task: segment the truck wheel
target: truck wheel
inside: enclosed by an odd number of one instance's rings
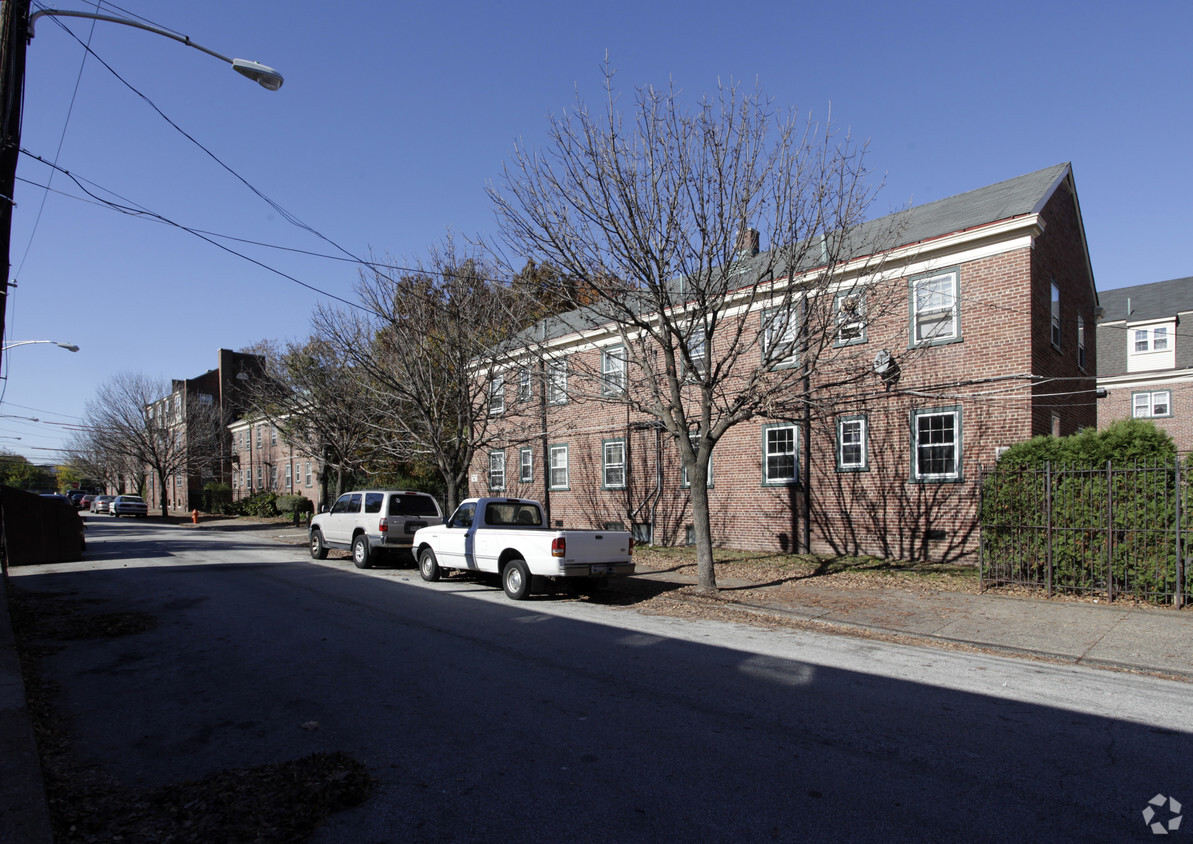
[[[324,542],[320,530],[316,529],[310,533],[310,553],[312,558],[319,560],[327,559],[328,550]]]
[[[363,569],[369,568],[371,564],[368,538],[365,534],[360,534],[354,539],[352,547],[352,557],[354,565],[358,568]]]
[[[510,561],[502,573],[502,585],[507,596],[514,600],[523,600],[530,595],[532,578],[523,559],[517,558]]]
[[[439,580],[442,572],[437,563],[437,560],[431,548],[426,548],[419,554],[419,568],[421,577],[426,581],[431,582],[435,582]]]

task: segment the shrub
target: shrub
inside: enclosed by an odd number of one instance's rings
[[[277,497],[275,506],[279,514],[285,516],[291,516],[296,509],[302,513],[304,509],[304,504],[307,500],[305,496],[293,494],[284,494]]]
[[[209,512],[215,514],[227,514],[231,512],[232,498],[232,491],[229,484],[211,481],[204,485],[203,489],[205,501],[205,509]]]
[[[1103,590],[1144,595],[1169,592],[1177,587],[1174,529],[1176,518],[1176,449],[1171,437],[1148,420],[1123,419],[1100,431],[1088,428],[1068,437],[1041,436],[1009,448],[999,459],[996,472],[987,477],[982,492],[983,557],[999,579],[1043,583],[1050,574],[1053,587],[1078,591]],[[1193,465],[1187,460],[1180,466],[1183,474],[1193,470]],[[1193,504],[1185,491],[1184,512]]]
[[[272,492],[260,492],[248,498],[241,499],[233,504],[233,509],[238,515],[242,515],[267,518],[279,515],[276,505],[278,496]]]

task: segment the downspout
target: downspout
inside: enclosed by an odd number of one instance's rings
[[[547,392],[548,388],[546,363],[544,359],[540,353],[538,361],[539,377],[539,404],[541,436],[541,459],[543,486],[542,503],[547,525],[551,525],[549,442],[547,407]]]

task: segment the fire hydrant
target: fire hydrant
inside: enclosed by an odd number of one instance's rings
[[[192,518],[192,523],[197,525],[198,523],[199,511],[196,509],[194,509],[191,514]]]

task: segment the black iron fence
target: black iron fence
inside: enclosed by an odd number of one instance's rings
[[[1099,594],[1110,600],[1128,597],[1150,602],[1186,606],[1193,592],[1193,562],[1188,559],[1193,543],[1193,463],[1186,459],[1167,464],[1085,467],[1046,465],[1042,468],[986,468],[980,472],[981,585],[1016,584],[1045,590],[1050,597],[1053,593]]]

